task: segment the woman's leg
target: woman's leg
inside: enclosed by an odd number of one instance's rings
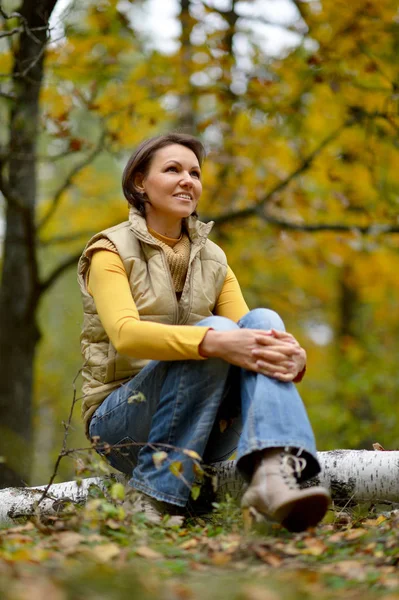
[[[327,490],[319,486],[303,489],[299,487],[298,482],[308,479],[321,471],[316,456],[316,450],[314,436],[302,401],[293,383],[280,382],[275,379],[242,369],[241,380],[241,391],[243,426],[237,453],[237,467],[250,483],[242,499],[244,514],[250,521],[251,511],[255,510],[278,521],[291,531],[302,531],[317,524],[323,517],[328,507],[330,498]],[[257,309],[247,314],[239,323],[240,327],[268,330],[273,328],[277,330],[284,330],[284,326],[279,316],[272,311],[265,309]]]
[[[251,478],[254,462],[254,453],[268,448],[285,447],[295,448],[300,454],[306,458],[306,466],[301,473],[301,479],[305,480],[317,474],[320,470],[317,458],[314,435],[303,403],[296,388],[295,384],[282,382],[272,378],[246,370],[242,370],[241,385],[242,416],[243,426],[237,452],[237,467],[246,479]],[[258,308],[247,313],[239,322],[239,326],[243,328],[269,330],[273,328],[277,330],[285,330],[283,322],[277,313],[268,309]]]
[[[202,457],[222,401],[231,366],[223,360],[214,358],[201,361],[151,362],[133,379],[107,397],[94,414],[90,426],[90,436],[99,436],[101,441],[111,444],[137,444],[124,448],[112,450],[107,458],[114,467],[126,472],[133,471],[130,485],[156,499],[179,506],[185,506],[189,497],[191,485],[194,479],[193,464],[191,459],[179,450],[173,450],[168,447],[194,450]],[[208,325],[217,330],[237,329],[237,324],[222,317],[211,317],[201,321],[201,325]],[[158,467],[154,464],[153,453],[164,449],[169,457]],[[172,462],[181,462],[182,478],[176,477],[169,468]]]

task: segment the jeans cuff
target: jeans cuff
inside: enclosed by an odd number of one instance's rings
[[[129,486],[150,496],[157,500],[161,501],[181,507],[185,507],[188,501],[188,497],[185,499],[179,498],[159,491],[153,488],[149,487],[133,478],[131,478],[128,483]]]
[[[302,482],[314,477],[321,471],[321,467],[317,458],[317,454],[314,449],[311,449],[302,443],[293,441],[292,440],[286,443],[280,441],[278,442],[261,442],[259,441],[251,445],[251,447],[243,452],[242,453],[238,452],[236,468],[244,479],[248,482],[251,480],[253,472],[254,462],[252,454],[264,450],[280,447],[284,448],[286,447],[300,451],[300,456],[304,456],[306,460],[306,465],[301,474],[299,481]]]

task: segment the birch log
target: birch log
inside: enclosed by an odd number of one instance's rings
[[[321,468],[321,474],[310,483],[319,483],[329,489],[335,503],[339,506],[356,504],[369,501],[374,502],[399,503],[399,451],[337,450],[317,453]],[[0,525],[10,525],[20,518],[32,515],[39,510],[41,515],[55,515],[61,511],[66,502],[85,503],[90,486],[94,485],[104,488],[105,480],[101,478],[89,478],[83,480],[79,486],[75,481],[55,484],[50,487],[47,496],[40,504],[38,510],[37,504],[46,486],[31,488],[9,488],[0,490]],[[216,501],[223,501],[227,493],[235,499],[239,499],[244,489],[244,482],[235,469],[235,461],[225,461],[212,465],[219,480],[216,495]]]

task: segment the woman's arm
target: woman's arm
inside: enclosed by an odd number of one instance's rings
[[[246,314],[250,311],[246,303],[236,276],[230,267],[227,267],[227,272],[223,287],[217,301],[214,311],[216,315],[225,317],[237,322]]]
[[[131,293],[129,282],[121,258],[114,252],[106,250],[97,250],[92,257],[87,288],[95,302],[98,314],[102,324],[115,349],[120,353],[135,358],[139,358],[159,360],[170,360],[201,359],[198,348],[209,328],[201,327],[167,325],[146,321],[140,321],[139,314]]]

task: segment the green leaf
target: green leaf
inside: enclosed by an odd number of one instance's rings
[[[123,484],[119,483],[114,483],[111,488],[110,493],[112,499],[117,500],[123,501],[125,498],[125,490]]]
[[[146,401],[146,399],[145,395],[141,392],[137,392],[133,394],[128,398],[127,403],[131,404],[134,403],[142,403]]]
[[[180,477],[183,471],[183,466],[181,462],[179,461],[173,461],[169,466],[169,468],[173,475],[177,476],[175,477]]]
[[[193,485],[191,489],[191,497],[194,499],[192,500],[197,500],[200,494],[201,488],[199,485]]]
[[[201,457],[196,451],[188,449],[184,449],[183,452],[184,454],[188,456],[194,460],[200,460],[201,462],[202,458]]]

